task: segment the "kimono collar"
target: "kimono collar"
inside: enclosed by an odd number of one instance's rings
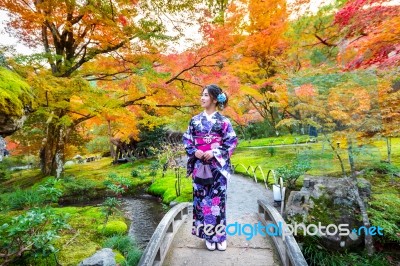
[[[204,111],[203,114],[207,119],[209,122],[211,120],[213,116],[218,112],[216,111],[209,115],[205,112],[207,111]]]

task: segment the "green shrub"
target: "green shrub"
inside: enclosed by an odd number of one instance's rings
[[[64,189],[64,195],[86,195],[91,194],[96,187],[96,183],[94,181],[87,179],[80,178],[78,179],[69,177],[68,179],[64,179],[63,185]]]
[[[399,173],[400,171],[399,167],[396,166],[392,164],[390,164],[386,162],[378,162],[380,163],[376,163],[370,167],[365,170],[369,171],[373,171],[377,173],[384,174],[390,174]]]
[[[120,264],[126,266],[137,265],[141,257],[142,253],[142,252],[136,243],[135,240],[128,236],[113,236],[105,241],[103,247],[110,248],[117,250],[125,257],[125,261]]]
[[[258,122],[250,123],[242,130],[237,130],[237,131],[241,138],[246,139],[253,139],[264,138],[270,136],[274,136],[275,134],[275,130],[268,122],[262,121],[264,122]]]
[[[25,190],[17,189],[16,191],[0,195],[0,209],[5,210],[20,210],[28,208],[37,207],[46,204],[44,203],[56,202],[61,195],[61,191],[55,187],[58,182],[53,178],[49,178],[43,185],[39,185],[37,188],[33,188]]]
[[[9,167],[5,164],[2,162],[0,162],[0,181],[4,180],[9,179],[11,175],[11,171],[9,171]]]
[[[126,233],[128,229],[128,227],[126,223],[122,221],[110,221],[105,225],[107,226],[102,225],[98,226],[98,232],[103,234],[107,236],[118,235],[122,235]]]
[[[146,178],[145,173],[146,173],[145,169],[143,165],[140,165],[138,166],[134,169],[131,171],[131,176],[134,178],[140,178],[138,179],[142,180]],[[150,174],[151,176],[151,173]]]
[[[306,156],[298,156],[294,162],[288,166],[286,167],[278,167],[276,170],[277,177],[282,177],[283,181],[287,182],[288,189],[289,188],[295,188],[295,185],[298,178],[309,170],[311,169],[311,164],[309,160]]]
[[[137,170],[135,169],[131,171],[131,176],[134,177],[134,178],[139,176],[140,172]]]
[[[276,148],[274,147],[269,147],[268,146],[267,151],[270,155],[272,158],[276,153]]]
[[[13,218],[10,223],[5,223],[0,226],[0,262],[6,262],[6,264],[20,257],[26,253],[30,253],[32,257],[47,257],[57,251],[53,244],[54,240],[58,237],[58,233],[63,229],[69,228],[65,221],[66,217],[55,214],[53,210],[49,208],[36,208],[28,211]],[[25,250],[25,252],[20,251]]]
[[[7,193],[0,195],[0,208],[3,210],[20,210],[32,207],[41,205],[44,201],[45,199],[41,194],[39,191],[30,189],[26,190],[17,189],[16,191],[9,193]]]

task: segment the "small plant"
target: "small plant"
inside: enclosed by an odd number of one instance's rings
[[[0,228],[0,262],[5,265],[29,252],[38,257],[47,257],[57,251],[52,242],[57,238],[60,230],[70,228],[65,221],[66,217],[62,217],[56,214],[49,208],[35,208],[25,213],[13,218],[11,222],[3,224]]]
[[[117,235],[123,235],[127,232],[128,228],[127,224],[125,222],[121,221],[110,221],[104,226],[105,225],[101,225],[98,227],[98,231],[101,231],[104,235],[108,236]]]
[[[130,180],[126,178],[121,176],[117,176],[116,174],[112,173],[113,174],[109,174],[109,178],[104,182],[104,184],[107,188],[108,191],[113,194],[113,197],[107,197],[103,204],[102,205],[102,210],[105,215],[104,228],[108,221],[109,217],[113,214],[118,210],[117,207],[121,205],[121,202],[120,197],[121,199],[123,193],[131,186],[131,184]]]
[[[311,169],[309,160],[305,157],[298,157],[294,163],[287,167],[279,167],[276,169],[276,173],[278,177],[282,177],[282,178],[287,184],[288,188],[293,189],[295,188],[296,182],[298,178],[309,170]]]
[[[141,180],[145,179],[146,177],[144,173],[144,169],[145,170],[143,166],[141,165],[139,166],[135,168],[137,169],[133,169],[131,172],[131,176],[134,178],[139,178]]]
[[[131,171],[131,176],[134,177],[134,178],[139,176],[140,172],[138,170],[134,169]]]
[[[0,209],[5,211],[6,210],[19,210],[42,206],[47,203],[57,202],[59,197],[62,195],[62,191],[56,188],[55,186],[59,181],[55,179],[49,179],[42,185],[40,185],[38,189],[28,189],[24,190],[18,189],[13,192],[0,195]]]
[[[268,146],[267,151],[270,155],[272,158],[276,153],[276,148],[274,147],[269,147]]]
[[[160,169],[161,165],[159,161],[152,161],[149,167],[150,172],[149,175],[150,176],[151,176],[153,180],[151,181],[154,182],[154,178],[156,177],[158,169]]]
[[[6,265],[19,258],[23,257],[27,254],[32,257],[47,257],[59,251],[53,245],[54,240],[58,238],[58,234],[61,230],[70,228],[66,222],[67,216],[62,216],[55,213],[48,205],[48,203],[57,202],[62,193],[59,189],[55,188],[56,183],[60,181],[54,179],[50,179],[40,186],[38,192],[41,197],[35,204],[37,206],[24,213],[12,218],[10,222],[0,225],[0,261],[1,265]]]
[[[367,171],[373,171],[377,173],[384,174],[392,174],[399,173],[400,171],[400,169],[394,165],[390,164],[386,162],[378,162],[380,163],[376,163],[367,169]]]

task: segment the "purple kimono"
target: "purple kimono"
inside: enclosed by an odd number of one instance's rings
[[[204,112],[193,117],[190,122],[188,129],[183,136],[183,141],[188,157],[187,173],[193,177],[193,225],[192,234],[209,241],[219,243],[226,240],[226,235],[225,230],[219,230],[218,227],[225,229],[226,225],[226,198],[227,178],[231,171],[231,167],[230,158],[237,144],[237,137],[228,118],[216,112],[208,119]],[[196,177],[196,173],[202,163],[209,164],[213,177],[210,179],[201,179]],[[195,153],[198,149],[205,151],[212,150],[214,156],[209,162],[203,162],[195,157]]]

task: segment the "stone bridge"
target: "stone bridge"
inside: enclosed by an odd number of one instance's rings
[[[139,265],[189,265],[193,266],[202,265],[284,265],[307,265],[305,260],[293,236],[277,237],[264,236],[257,234],[253,237],[241,235],[228,236],[226,251],[210,251],[206,249],[205,242],[191,234],[192,220],[191,203],[184,203],[176,206],[168,212],[157,228],[142,257]],[[247,224],[253,225],[261,222],[265,225],[270,224],[285,223],[279,213],[273,206],[273,196],[271,191],[249,179],[238,175],[232,175],[227,190],[227,224],[237,223],[242,225]]]

